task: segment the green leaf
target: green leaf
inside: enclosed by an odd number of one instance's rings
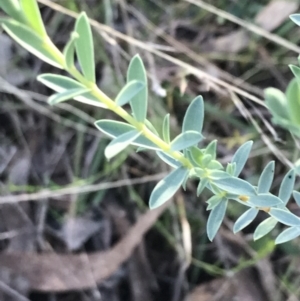
[[[125,85],[119,93],[116,98],[115,101],[118,106],[122,106],[126,104],[134,98],[144,87],[144,83],[140,81],[136,80],[132,80]]]
[[[216,158],[217,142],[217,140],[214,140],[210,142],[207,146],[205,150],[205,155],[211,155],[212,160],[215,160]]]
[[[300,235],[300,227],[292,227],[285,230],[279,235],[277,237],[275,241],[275,244],[279,244],[287,242],[296,238]]]
[[[273,181],[275,168],[275,163],[274,161],[270,161],[265,167],[261,175],[260,176],[257,189],[258,193],[265,193],[269,192],[270,189]]]
[[[178,161],[168,155],[168,154],[161,151],[158,151],[156,152],[157,154],[160,158],[161,159],[166,163],[171,166],[175,168],[182,166],[181,162]]]
[[[278,116],[284,119],[289,119],[289,116],[287,106],[287,100],[285,94],[278,89],[274,88],[268,88],[264,90],[264,94],[266,102],[266,105],[273,115]]]
[[[85,12],[82,12],[77,19],[75,26],[75,30],[79,36],[75,41],[75,46],[77,55],[83,74],[87,80],[94,83],[95,81],[95,73],[94,50],[92,33],[88,18]]]
[[[26,25],[27,21],[23,12],[22,11],[20,4],[18,0],[0,0],[0,7],[4,12],[17,21]]]
[[[251,196],[247,203],[253,205],[251,206],[264,207],[271,207],[282,204],[283,203],[281,199],[278,197],[268,193],[262,193],[262,194]]]
[[[293,14],[289,16],[290,18],[296,25],[300,26],[300,14]]]
[[[201,179],[197,187],[197,197],[199,197],[199,196],[203,191],[208,183],[209,183],[209,179],[208,178],[204,178],[202,179]]]
[[[219,204],[213,208],[211,212],[210,213],[207,223],[207,234],[210,241],[212,241],[220,227],[225,215],[226,210],[228,201],[227,199],[223,198]]]
[[[272,230],[273,230],[276,225],[278,222],[274,217],[270,217],[266,219],[258,225],[254,233],[253,238],[255,240],[257,240],[261,238],[267,234]]]
[[[300,193],[297,191],[293,191],[293,196],[298,206],[300,207]]]
[[[209,172],[209,178],[215,181],[216,180],[218,180],[226,178],[230,178],[231,176],[230,174],[224,171],[218,170],[213,170]]]
[[[241,179],[233,177],[228,177],[230,178],[224,178],[216,180],[214,180],[214,184],[221,189],[226,191],[232,194],[241,195],[251,196],[255,196],[256,194],[255,188],[249,183]]]
[[[36,33],[42,37],[47,37],[47,35],[42,18],[41,17],[40,11],[36,0],[20,0],[20,5],[21,3],[22,10],[27,20],[27,23]],[[12,0],[8,0],[8,2],[10,1]]]
[[[203,136],[199,133],[195,131],[187,131],[178,135],[171,143],[171,150],[176,151],[178,151],[193,146],[203,139]]]
[[[133,114],[133,115],[137,121],[142,122],[146,119],[147,111],[147,100],[148,96],[147,77],[144,65],[139,55],[135,55],[137,56],[134,56],[129,65],[127,73],[127,82],[129,82],[133,80],[137,80],[143,83],[144,85],[143,89],[138,93],[136,95],[130,102],[131,107]]]
[[[284,204],[288,204],[287,203],[290,198],[292,194],[293,189],[295,182],[295,172],[294,170],[290,170],[285,176],[281,183],[280,189],[279,192],[279,197],[283,202]]]
[[[150,201],[149,205],[151,209],[157,208],[163,204],[171,198],[181,186],[189,172],[190,171],[183,167],[180,167],[176,169],[166,177],[157,184],[152,192],[150,197]]]
[[[52,95],[48,100],[48,102],[50,105],[54,105],[62,102],[76,97],[85,93],[89,91],[89,89],[85,88],[75,88],[77,89],[73,89],[67,90],[63,92]]]
[[[64,48],[63,52],[65,59],[65,64],[67,68],[68,69],[72,69],[70,68],[74,67],[75,46],[75,42],[79,37],[79,36],[77,32],[72,32],[71,36],[68,42]]]
[[[202,96],[198,96],[191,102],[185,114],[183,122],[183,130],[182,128],[183,133],[189,131],[195,131],[201,134],[202,132],[203,123],[204,119],[204,105]]]
[[[210,169],[224,169],[223,165],[219,162],[216,160],[212,160],[208,163],[207,168]]]
[[[5,31],[18,43],[27,50],[42,60],[49,64],[62,69],[61,63],[57,57],[49,50],[44,40],[38,36],[35,32],[25,25],[20,23],[13,20],[5,20],[1,22]]]
[[[84,88],[86,87],[82,85],[82,84],[68,77],[60,75],[50,74],[42,74],[37,77],[37,80],[57,92],[61,93],[71,89]],[[107,107],[103,104],[95,97],[90,93],[84,93],[83,95],[73,98],[77,101],[94,106],[103,108]]]
[[[142,134],[135,129],[134,130],[127,132],[119,136],[113,140],[109,143],[105,150],[105,155],[108,160],[110,160],[110,159],[118,154],[131,144],[137,137],[141,135]]]
[[[286,225],[291,226],[300,226],[300,219],[296,216],[287,210],[280,209],[276,208],[271,208],[269,214],[280,222]]]
[[[236,233],[240,231],[250,224],[255,218],[257,216],[258,212],[259,211],[255,208],[251,208],[249,209],[241,215],[235,223],[233,228],[233,232]]]
[[[170,114],[167,114],[164,118],[163,122],[162,133],[163,138],[165,142],[170,143]]]
[[[206,201],[208,205],[206,210],[208,211],[213,209],[215,207],[222,201],[222,197],[218,196],[219,195],[215,195],[213,196]]]
[[[119,136],[125,133],[130,131],[135,130],[135,127],[123,122],[121,122],[110,120],[100,120],[95,122],[95,126],[102,132],[107,135],[114,138]],[[143,136],[139,136],[134,142],[132,142],[133,145],[145,148],[155,150],[162,150],[154,144],[154,143]]]
[[[300,108],[300,79],[293,79],[289,84],[286,91],[287,105],[290,118],[289,119],[294,123],[298,125],[300,125],[300,118],[299,114]],[[295,66],[294,67],[299,69],[298,73],[299,71],[300,73],[300,68],[299,68]],[[300,130],[298,127],[298,132],[300,132]],[[297,75],[300,76],[300,74]]]
[[[236,176],[238,176],[241,172],[245,165],[250,153],[252,145],[253,145],[253,141],[248,141],[239,147],[235,153],[231,161],[231,163],[236,163],[236,167],[235,171],[233,175]]]

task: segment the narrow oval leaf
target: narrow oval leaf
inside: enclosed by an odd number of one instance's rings
[[[165,142],[170,143],[170,114],[168,114],[164,117],[162,131],[163,138]]]
[[[148,94],[147,79],[145,68],[141,59],[139,55],[135,55],[137,56],[134,56],[129,65],[127,73],[127,82],[129,82],[133,80],[137,80],[143,83],[144,85],[143,89],[133,97],[130,103],[133,114],[133,115],[137,121],[142,122],[146,119],[147,111]]]
[[[291,226],[300,226],[300,218],[299,218],[287,210],[280,209],[276,208],[271,208],[269,214],[280,222],[286,225]]]
[[[8,15],[17,21],[26,25],[27,21],[22,11],[20,4],[18,0],[0,0],[0,8]]]
[[[79,36],[75,41],[75,46],[77,55],[83,74],[87,80],[92,81],[90,82],[95,82],[95,71],[94,54],[94,50],[92,33],[88,18],[85,12],[82,12],[77,19],[75,26],[75,30]]]
[[[207,146],[205,150],[205,154],[211,155],[212,159],[215,160],[216,158],[217,142],[217,140],[214,140],[210,142]]]
[[[241,172],[244,167],[247,160],[249,156],[253,143],[253,141],[247,141],[247,142],[240,146],[235,153],[231,161],[231,163],[236,163],[236,168],[234,174],[234,176],[238,176]]]
[[[297,66],[293,65],[289,65],[290,68],[295,77],[299,82],[300,80],[300,68]]]
[[[240,231],[250,224],[255,218],[257,216],[258,212],[259,211],[255,208],[250,208],[250,209],[243,213],[238,219],[235,223],[233,228],[233,232],[236,233]]]
[[[27,50],[42,60],[53,66],[57,67],[62,69],[63,67],[59,59],[53,53],[49,51],[43,39],[38,36],[35,32],[25,25],[20,23],[13,20],[5,20],[1,22],[5,31],[18,43]]]
[[[86,87],[80,83],[68,77],[60,75],[50,74],[42,74],[37,77],[37,80],[43,83],[43,84],[57,92],[61,93],[66,91],[70,89],[82,88]],[[87,92],[80,96],[75,97],[74,99],[80,102],[94,106],[104,108],[106,108],[106,106],[100,102],[97,98],[92,95],[91,93]]]
[[[168,155],[168,154],[161,151],[158,151],[156,152],[157,154],[160,158],[161,159],[166,163],[171,166],[175,168],[182,166],[182,164],[178,161]]]
[[[213,196],[206,201],[208,204],[206,211],[207,209],[207,211],[211,210],[219,204],[223,199],[222,197],[215,195]]]
[[[65,76],[52,74],[42,74],[37,77],[38,82],[39,81],[48,87],[59,93],[64,92],[71,89],[84,88],[86,87],[77,81]]]
[[[277,237],[275,241],[275,244],[279,244],[287,242],[296,238],[300,235],[300,227],[292,227],[285,230],[279,235]]]
[[[223,171],[217,170],[213,170],[209,172],[209,178],[213,180],[218,180],[226,178],[230,178],[232,176],[228,173]]]
[[[293,191],[293,196],[298,206],[300,207],[300,193],[297,191]]]
[[[112,120],[108,120],[102,119],[104,120],[99,120],[95,122],[95,126],[102,132],[107,135],[114,138],[122,135],[125,133],[135,130],[135,129],[132,125],[122,122]]]
[[[275,168],[275,163],[274,161],[270,161],[265,167],[261,175],[260,176],[257,189],[258,193],[265,193],[269,192],[270,189],[273,181]]]
[[[118,106],[122,106],[130,102],[144,87],[144,83],[136,80],[132,80],[125,85],[119,93],[116,98],[115,101]]]
[[[21,3],[22,10],[27,20],[27,24],[29,24],[32,29],[42,37],[47,37],[47,35],[42,18],[41,17],[40,11],[36,0],[20,0],[20,5]],[[7,0],[8,2],[12,0]]]
[[[83,94],[89,91],[89,89],[85,88],[75,88],[77,89],[73,89],[67,90],[63,92],[55,94],[50,97],[49,96],[48,102],[50,105],[54,105],[70,99],[75,98],[75,97]]]
[[[288,204],[287,203],[291,196],[295,182],[295,172],[294,170],[290,170],[285,176],[281,184],[278,197],[283,201],[284,204]]]
[[[195,131],[201,134],[202,132],[203,123],[204,119],[204,104],[202,96],[198,96],[191,102],[186,112],[184,117],[182,131],[184,132],[191,131]]]
[[[203,139],[203,136],[199,133],[195,131],[187,131],[178,135],[171,143],[171,150],[176,151],[178,151],[193,146]]]
[[[299,79],[294,78],[289,84],[286,90],[287,104],[288,111],[289,113],[289,120],[296,125],[300,125],[300,118],[299,114],[300,108],[300,79]],[[298,134],[297,136],[299,136],[299,132],[300,132],[299,127],[297,132]],[[299,68],[295,66],[297,68],[297,73],[300,71]]]
[[[251,196],[250,198],[247,202],[247,203],[253,205],[251,206],[264,207],[272,207],[278,205],[283,204],[282,200],[278,197],[268,193],[258,194],[260,195]]]
[[[276,225],[278,222],[274,217],[270,217],[266,219],[258,225],[254,233],[253,238],[255,240],[257,240],[261,238],[267,234],[272,230],[273,230]]]
[[[216,180],[214,180],[214,184],[219,187],[219,188],[228,192],[232,194],[241,195],[251,196],[255,196],[256,194],[255,188],[249,183],[241,179],[235,177],[231,177],[229,178],[224,178]]]
[[[207,234],[210,241],[212,241],[220,227],[225,215],[226,210],[228,201],[227,199],[223,198],[221,202],[216,206],[214,207],[210,213],[207,223]]]
[[[105,155],[108,160],[110,160],[110,159],[118,154],[131,144],[141,133],[136,130],[132,130],[121,135],[116,138],[109,143],[105,150]]]
[[[201,179],[197,187],[197,197],[201,196],[200,195],[203,191],[206,186],[209,182],[209,179],[208,178],[204,178],[202,179]]]
[[[102,132],[107,135],[114,138],[119,136],[125,133],[130,131],[135,130],[135,128],[129,124],[122,122],[111,120],[100,120],[95,122],[95,126]],[[143,136],[139,136],[134,142],[132,142],[133,145],[149,149],[158,150],[162,150],[158,147],[154,143]]]
[[[293,14],[289,16],[290,18],[296,25],[300,26],[300,14]]]
[[[175,170],[157,184],[151,194],[149,205],[151,210],[160,206],[170,199],[176,192],[180,187],[184,181],[189,172],[186,168],[182,167],[180,167]]]
[[[65,64],[67,69],[71,69],[73,66],[74,68],[75,45],[75,42],[79,37],[78,33],[73,31],[68,42],[64,48],[63,52],[65,59]]]
[[[268,88],[264,90],[264,94],[266,102],[266,104],[268,108],[271,112],[274,117],[278,116],[282,118],[283,119],[288,119],[287,99],[284,93],[278,89],[274,88]]]

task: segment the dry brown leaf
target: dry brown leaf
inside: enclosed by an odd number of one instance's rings
[[[80,290],[92,287],[109,277],[129,258],[136,247],[142,239],[144,234],[149,230],[169,204],[166,204],[157,209],[149,211],[139,218],[135,225],[131,228],[121,241],[108,251],[101,252],[97,252],[90,254],[72,254],[62,255],[53,253],[49,254],[23,253],[5,253],[0,254],[0,266],[11,270],[18,275],[20,275],[27,279],[32,290],[43,291],[60,292],[72,290]]]
[[[295,12],[296,12],[297,9],[299,5],[297,1],[291,0],[276,0],[272,1],[261,10],[257,15],[254,21],[264,29],[269,31],[273,31],[275,29],[288,19],[289,15]]]

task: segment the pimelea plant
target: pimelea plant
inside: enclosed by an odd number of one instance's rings
[[[44,61],[58,68],[66,70],[73,78],[54,74],[44,74],[37,76],[39,81],[56,92],[49,99],[49,104],[53,105],[71,99],[96,107],[113,111],[122,118],[124,122],[105,119],[96,121],[94,126],[113,139],[105,149],[105,156],[109,160],[130,145],[136,146],[139,151],[153,149],[161,159],[173,168],[173,171],[157,184],[151,194],[149,204],[151,209],[157,208],[170,199],[181,186],[185,187],[188,178],[198,179],[197,196],[206,188],[212,192],[213,196],[207,200],[207,208],[210,212],[207,224],[208,239],[213,240],[224,218],[228,202],[233,201],[243,204],[248,208],[234,224],[233,232],[240,231],[252,222],[261,209],[270,216],[258,225],[254,233],[254,240],[259,239],[271,231],[278,222],[288,226],[276,239],[275,243],[282,243],[293,239],[300,235],[300,219],[287,209],[287,204],[292,194],[300,207],[300,193],[293,190],[295,179],[295,169],[290,170],[285,176],[281,184],[278,196],[273,195],[269,191],[273,181],[275,165],[274,161],[268,163],[261,173],[258,184],[253,185],[239,177],[251,151],[252,141],[248,141],[237,150],[230,163],[224,167],[216,158],[217,141],[213,141],[204,148],[199,148],[198,143],[203,140],[202,129],[204,117],[204,104],[201,96],[196,97],[190,104],[185,114],[182,126],[182,132],[172,140],[170,136],[170,120],[168,115],[164,117],[161,136],[147,118],[147,100],[148,96],[146,72],[141,58],[137,55],[130,62],[127,73],[127,83],[114,100],[102,92],[95,83],[95,73],[93,40],[89,21],[85,13],[81,13],[76,21],[74,31],[62,52],[55,46],[47,34],[44,26],[36,0],[0,0],[0,6],[9,17],[1,19],[2,27],[13,39],[30,52]],[[300,107],[298,93],[291,92],[288,97],[274,89],[268,89],[266,93],[267,103],[274,117],[274,121],[284,126],[294,134],[299,135],[299,117]],[[292,83],[299,91],[300,69],[294,65],[292,69],[297,79]],[[79,71],[74,64],[75,54],[80,65]],[[300,23],[298,14],[291,17],[296,23]],[[127,104],[131,106],[130,114],[122,107]]]

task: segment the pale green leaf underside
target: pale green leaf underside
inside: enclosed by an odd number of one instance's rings
[[[210,213],[207,223],[207,234],[210,241],[212,241],[220,227],[225,215],[228,201],[227,199],[223,198],[218,205],[214,207]]]
[[[132,80],[125,85],[119,93],[116,98],[115,101],[118,106],[122,106],[130,102],[144,87],[144,83],[137,80]]]
[[[292,227],[285,230],[276,238],[275,243],[278,244],[284,243],[288,241],[292,240],[296,238],[300,235],[300,227]]]
[[[214,181],[214,184],[221,189],[226,191],[232,194],[243,195],[251,196],[251,195],[255,196],[256,192],[253,186],[249,183],[243,180],[238,178],[231,177],[229,178],[225,178],[217,180]]]
[[[156,152],[157,154],[160,158],[161,159],[166,163],[174,168],[180,167],[182,164],[178,161],[171,157],[167,154],[161,151],[158,151]]]
[[[70,69],[75,66],[74,65],[75,48],[75,44],[76,38],[77,40],[79,36],[77,32],[73,32],[68,42],[64,48],[63,52],[65,59],[65,63],[67,68]]]
[[[134,127],[126,123],[110,120],[100,120],[95,122],[96,127],[102,132],[109,136],[114,138],[119,136],[127,132],[131,131],[135,129]],[[134,142],[132,142],[133,145],[149,149],[156,150],[162,150],[158,147],[154,143],[143,136],[139,136]]]
[[[195,131],[186,131],[177,136],[171,143],[171,150],[176,151],[182,150],[195,145],[204,138],[203,137],[200,133],[199,133]]]
[[[109,143],[105,150],[105,155],[108,160],[120,153],[122,151],[132,143],[137,137],[141,135],[141,133],[134,129],[134,130],[127,132],[117,137]]]
[[[23,47],[30,52],[45,62],[58,68],[62,68],[61,64],[60,64],[55,56],[48,49],[44,41],[34,32],[30,28],[25,25],[20,23],[13,20],[6,20],[2,21],[2,25],[6,32],[17,42]]]
[[[54,105],[70,99],[72,99],[89,91],[89,89],[85,88],[76,88],[74,89],[66,90],[66,91],[52,95],[48,100],[48,102],[50,105]]]
[[[75,30],[79,36],[75,41],[75,46],[78,59],[83,73],[86,79],[92,82],[95,82],[95,71],[94,52],[93,39],[91,29],[88,18],[85,12],[82,12],[77,19],[75,26]]]
[[[146,71],[144,67],[143,63],[139,55],[135,55],[132,59],[129,65],[127,73],[127,81],[128,83],[133,80],[141,81],[144,85],[140,92],[139,92],[134,96],[130,102],[131,107],[133,115],[137,121],[142,122],[146,119],[147,111],[147,99],[148,95],[147,78]]]
[[[183,167],[181,167],[176,169],[167,176],[157,184],[151,194],[150,199],[149,205],[151,209],[157,208],[158,207],[162,205],[172,197],[180,187],[184,181],[189,172],[188,170]]]
[[[236,233],[240,231],[250,224],[255,218],[256,217],[258,213],[258,209],[254,208],[251,208],[249,209],[241,215],[235,223],[233,228],[233,232]]]
[[[270,231],[274,229],[274,228],[278,222],[277,221],[274,217],[270,217],[266,219],[258,225],[254,233],[253,238],[255,240],[257,240],[269,233]]]
[[[162,131],[162,135],[165,142],[170,143],[170,114],[167,114],[164,118],[163,122]]]
[[[61,93],[66,91],[70,89],[85,88],[82,84],[68,77],[60,75],[50,74],[43,74],[37,77],[38,81],[42,82],[43,84],[57,92]],[[106,108],[106,106],[100,102],[97,98],[92,95],[92,94],[88,92],[74,98],[77,101],[94,106],[104,108]]]
[[[197,96],[191,103],[188,108],[185,114],[183,122],[182,130],[183,132],[190,131],[195,131],[201,134],[202,132],[203,123],[204,119],[204,105],[202,96]]]

